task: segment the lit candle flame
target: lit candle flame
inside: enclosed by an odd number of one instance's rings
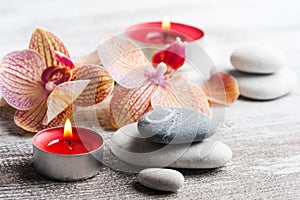
[[[164,17],[162,21],[161,27],[163,28],[161,29],[170,29],[171,27],[171,23],[169,18],[168,17]]]
[[[65,123],[64,130],[64,138],[70,139],[71,137],[72,139],[72,128],[71,123],[69,118],[67,118]]]

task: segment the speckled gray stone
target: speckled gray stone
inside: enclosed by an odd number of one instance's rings
[[[245,97],[257,100],[270,100],[278,98],[288,94],[296,87],[297,83],[297,79],[294,72],[288,68],[284,68],[279,71],[273,74],[266,75],[250,74],[243,73],[235,71],[228,72],[235,77],[238,83],[239,87],[240,94]]]
[[[279,49],[273,48],[274,47],[262,46],[246,46],[248,47],[243,47],[235,50],[232,54],[230,58],[230,60],[234,68],[238,70],[243,72],[254,73],[266,74],[273,73],[277,72],[280,69],[287,66],[287,59],[285,54]]]
[[[215,168],[220,167],[231,161],[232,155],[231,149],[226,145],[220,142],[209,139],[206,139],[201,142],[197,142],[190,144],[182,143],[184,144],[165,144],[153,143],[139,133],[137,129],[137,123],[133,123],[125,126],[116,131],[110,141],[109,144],[112,151],[119,159],[136,166],[151,167],[165,167],[167,166],[177,168],[195,168],[199,169],[204,168]]]
[[[175,192],[176,191],[184,185],[184,176],[179,172],[175,170],[170,169],[156,168],[149,168],[143,170],[139,173],[137,178],[138,178],[139,183],[147,187],[158,190]]]
[[[182,143],[189,143],[195,141],[201,141],[211,136],[213,132],[210,132],[210,126],[211,120],[209,116],[194,110],[179,108],[159,108],[151,111],[142,116],[138,123],[138,129],[141,134],[146,137],[153,142],[166,144],[171,143],[175,144]]]

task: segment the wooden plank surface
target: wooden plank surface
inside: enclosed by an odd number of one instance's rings
[[[51,181],[40,176],[36,173],[32,165],[32,135],[23,131],[13,123],[13,109],[7,106],[0,109],[0,199],[62,199],[66,198],[77,199],[150,199],[154,198],[169,199],[300,199],[300,90],[298,86],[293,93],[283,98],[273,101],[251,101],[242,98],[232,106],[225,109],[224,120],[219,130],[213,138],[222,141],[231,147],[234,155],[232,163],[226,167],[214,170],[180,170],[186,178],[186,184],[176,193],[163,193],[148,189],[138,184],[135,174],[118,171],[108,166],[104,165],[96,177],[84,181],[68,183]],[[193,25],[204,29],[206,34],[203,46],[218,68],[229,68],[229,56],[233,49],[245,44],[252,44],[273,45],[279,47],[287,54],[290,64],[299,79],[300,75],[300,11],[300,3],[295,0],[268,0],[254,1],[250,0],[242,1],[235,0],[221,1],[200,1],[196,0],[186,1],[177,0],[157,1],[118,1],[114,0],[106,1],[88,0],[84,1],[76,0],[72,1],[62,0],[43,1],[31,0],[12,0],[8,1],[0,0],[0,58],[10,51],[27,48],[29,39],[32,32],[36,27],[43,27],[55,33],[65,42],[69,49],[73,58],[77,59],[95,48],[102,37],[107,34],[112,33],[116,34],[121,33],[127,27],[133,24],[146,21],[158,21],[164,16],[169,16],[172,20]],[[111,132],[100,130],[95,115],[105,119],[102,105],[88,111],[82,110],[76,114],[76,122],[80,125],[88,127],[102,132],[106,140],[110,139]],[[108,156],[110,151],[105,151]]]

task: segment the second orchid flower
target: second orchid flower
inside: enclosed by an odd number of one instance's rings
[[[101,43],[98,49],[99,56],[103,65],[108,71],[119,85],[116,89],[110,102],[111,117],[113,124],[116,128],[123,126],[129,123],[137,121],[143,114],[153,109],[161,107],[182,107],[197,110],[204,113],[209,114],[209,108],[208,101],[201,87],[189,83],[182,74],[173,70],[172,73],[168,71],[168,67],[166,63],[160,62],[157,66],[153,67],[139,47],[138,47],[131,41],[118,37],[110,37]],[[162,61],[165,59],[161,57]]]

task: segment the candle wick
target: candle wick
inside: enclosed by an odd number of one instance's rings
[[[164,32],[163,37],[163,38],[165,41],[168,37],[168,33],[166,32]]]
[[[68,139],[65,140],[65,142],[69,145],[67,146],[71,147],[71,141]]]

